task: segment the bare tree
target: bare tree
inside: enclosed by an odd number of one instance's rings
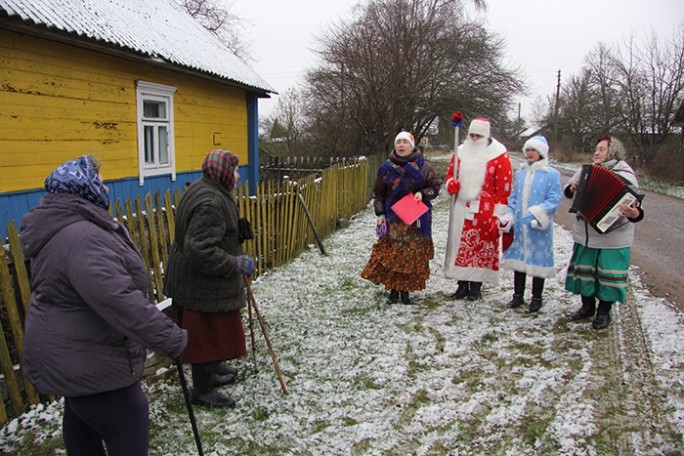
[[[565,145],[580,146],[587,151],[595,139],[602,134],[611,133],[617,134],[628,140],[632,154],[632,160],[639,164],[647,164],[655,153],[669,143],[675,143],[672,149],[677,150],[676,142],[678,138],[674,135],[673,116],[684,100],[684,28],[680,28],[668,42],[662,42],[654,35],[640,44],[632,38],[622,44],[611,48],[601,43],[588,54],[579,75],[573,76],[563,89],[561,100],[561,128]]]
[[[464,20],[462,1],[456,0],[372,0],[359,10],[356,18],[323,36],[318,52],[324,63],[307,74],[313,123],[317,138],[325,138],[321,147],[340,154],[373,153],[386,150],[395,134],[402,129],[410,130],[419,138],[424,135],[437,118],[449,118],[454,109],[462,109],[470,118],[487,115],[495,121],[502,116],[512,95],[524,88],[515,71],[501,66],[503,43],[480,25]]]
[[[300,90],[290,89],[279,97],[277,104],[274,110],[262,123],[264,134],[262,138],[263,143],[267,144],[271,152],[281,156],[306,156],[311,146],[308,126],[309,122],[304,94]]]
[[[240,32],[242,29],[241,18],[231,12],[232,2],[227,3],[223,6],[224,2],[220,0],[176,0],[178,4],[184,8],[194,19],[198,20],[203,27],[211,32],[219,38],[235,55],[244,60],[251,60],[245,44],[240,37]]]

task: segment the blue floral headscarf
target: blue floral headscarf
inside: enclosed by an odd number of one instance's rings
[[[44,184],[48,193],[64,193],[77,195],[107,210],[110,204],[109,196],[105,190],[103,184],[89,159],[84,155],[76,159],[68,161],[58,166],[46,179]]]

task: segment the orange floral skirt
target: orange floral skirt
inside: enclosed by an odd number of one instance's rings
[[[370,260],[362,272],[361,277],[379,285],[383,284],[387,290],[408,291],[413,291],[425,289],[427,280],[430,276],[429,261],[434,257],[434,248],[432,240],[424,237],[415,225],[408,226],[401,222],[389,224],[388,235],[378,240],[373,246]]]

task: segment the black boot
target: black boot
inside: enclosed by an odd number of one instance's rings
[[[193,404],[210,407],[235,407],[235,401],[231,398],[215,391],[215,378],[214,367],[215,363],[208,363],[204,364],[192,364],[192,378],[193,382],[192,399]]]
[[[411,300],[409,296],[409,292],[405,291],[401,291],[400,296],[401,294],[401,300],[403,304],[411,304]]]
[[[226,385],[235,383],[236,379],[236,377],[232,374],[227,374],[223,375],[217,374],[214,370],[213,375],[213,386],[218,387]]]
[[[595,318],[592,323],[592,327],[595,329],[604,329],[608,327],[611,321],[610,312],[612,306],[612,302],[600,300],[597,313]]]
[[[237,378],[239,372],[237,368],[228,364],[226,361],[220,361],[214,365],[214,372],[218,375],[226,375],[230,374]]]
[[[399,292],[396,290],[392,289],[390,292],[389,299],[389,303],[391,303],[393,304],[398,302],[399,300]]]
[[[507,308],[515,308],[519,307],[524,304],[524,300],[522,295],[518,295],[514,293],[512,298],[506,305]]]
[[[482,282],[471,282],[473,281],[469,282],[469,287],[468,300],[473,301],[479,300],[481,298],[481,294]]]
[[[451,295],[452,299],[459,300],[460,300],[468,296],[469,292],[469,282],[465,281],[458,281],[458,287],[456,291]]]
[[[523,298],[526,278],[526,274],[515,270],[514,275],[514,293],[512,299],[507,303],[506,307],[511,308],[515,308],[519,307],[525,303]]]
[[[530,303],[527,308],[526,312],[529,313],[535,313],[539,311],[542,306],[542,299],[538,297],[532,297]]]
[[[580,320],[594,316],[596,311],[596,307],[595,298],[592,296],[587,296],[581,295],[582,303],[582,307],[570,316],[570,320]]]
[[[530,303],[527,309],[527,313],[535,313],[539,311],[542,306],[542,298],[541,298],[543,291],[545,279],[537,277],[533,277],[532,298]]]

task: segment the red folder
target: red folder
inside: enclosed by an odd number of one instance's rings
[[[401,219],[406,225],[411,225],[422,215],[430,209],[421,201],[417,202],[414,199],[414,194],[409,193],[393,205],[391,208]]]

